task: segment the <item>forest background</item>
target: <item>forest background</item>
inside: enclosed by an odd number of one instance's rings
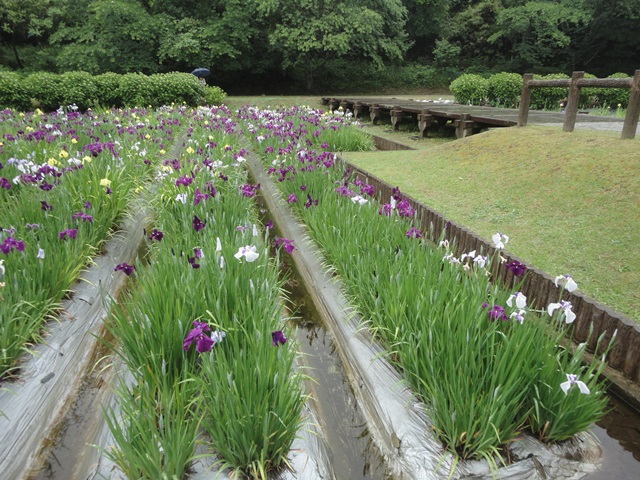
[[[62,72],[83,70],[92,74],[138,72],[148,74],[176,71],[188,72],[203,66],[214,72],[208,81],[233,94],[279,94],[361,92],[389,93],[394,91],[445,88],[461,73],[491,74],[497,72],[567,73],[582,69],[601,78],[619,72],[631,75],[640,65],[640,1],[636,0],[165,0],[0,0],[0,71],[15,70],[26,74],[38,71]]]

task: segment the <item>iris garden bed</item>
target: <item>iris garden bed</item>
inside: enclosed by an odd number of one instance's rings
[[[350,175],[332,151],[370,147],[370,141],[343,116],[326,115],[310,109],[279,111],[243,109],[236,115],[223,108],[165,109],[154,112],[135,110],[83,115],[63,110],[49,116],[4,112],[4,124],[15,124],[15,133],[4,134],[1,198],[3,235],[2,294],[21,292],[22,297],[4,296],[13,313],[2,314],[3,335],[22,352],[41,335],[44,318],[55,314],[79,272],[99,250],[137,195],[148,207],[145,256],[116,263],[110,275],[130,278],[129,286],[115,301],[107,295],[105,305],[114,304],[106,324],[110,335],[102,340],[125,367],[118,376],[116,402],[105,406],[105,418],[111,434],[102,454],[128,478],[186,477],[202,455],[216,454],[214,467],[261,479],[287,467],[291,444],[303,425],[304,395],[301,372],[294,369],[296,351],[281,308],[282,282],[278,277],[278,257],[268,258],[270,243],[290,254],[296,247],[292,239],[271,237],[268,226],[261,226],[253,198],[261,187],[248,181],[244,166],[248,152],[240,146],[239,134],[244,131],[282,189],[283,201],[296,210],[344,287],[374,345],[383,346],[368,361],[383,357],[395,366],[430,420],[418,429],[444,446],[439,458],[453,471],[460,460],[484,459],[493,470],[507,462],[507,450],[527,428],[547,443],[571,439],[603,414],[604,388],[598,376],[603,364],[599,359],[582,366],[583,345],[575,349],[561,346],[570,336],[571,311],[560,301],[545,312],[532,312],[517,287],[494,284],[490,268],[507,268],[475,251],[454,258],[444,236],[441,247],[424,241],[400,192],[387,204],[375,205],[373,188]],[[4,361],[4,389],[9,376],[20,379],[20,365],[15,354]],[[47,278],[28,289],[18,288],[20,281],[64,272],[64,283]],[[392,434],[389,443],[400,451],[402,439]],[[23,323],[29,327],[17,334],[8,328]],[[169,150],[177,130],[183,134]],[[505,235],[496,235],[496,242],[507,243]],[[573,284],[565,277],[560,280],[569,289]],[[344,338],[361,334],[354,329]],[[44,386],[52,377],[39,378]]]
[[[491,281],[491,262],[498,269],[499,257],[488,259],[479,252],[469,252],[458,258],[454,257],[444,236],[440,246],[427,244],[412,221],[415,213],[398,191],[387,205],[374,205],[372,187],[350,176],[336,156],[326,151],[300,147],[300,140],[293,136],[276,149],[270,144],[264,149],[265,163],[283,191],[283,197],[297,212],[322,250],[329,264],[345,284],[347,292],[375,339],[385,345],[388,355],[426,406],[435,434],[454,458],[453,466],[459,460],[483,458],[496,468],[502,460],[505,446],[517,439],[525,429],[546,442],[563,441],[584,430],[603,415],[605,389],[598,376],[605,364],[600,357],[583,367],[584,343],[575,349],[563,346],[563,341],[570,337],[570,325],[574,317],[565,301],[550,305],[545,312],[534,312],[526,306],[526,298],[517,292],[517,286],[500,286]],[[239,114],[251,123],[255,147],[260,152],[266,136],[286,138],[282,131],[299,131],[310,112],[297,110],[279,112],[283,129],[274,128],[274,112],[261,113],[250,109]],[[493,239],[500,248],[509,238],[497,233]],[[557,282],[573,289],[570,278],[560,277]],[[265,130],[260,129],[262,115],[269,119]]]

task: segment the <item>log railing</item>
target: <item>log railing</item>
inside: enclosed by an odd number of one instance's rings
[[[563,129],[566,133],[574,131],[578,108],[581,88],[585,87],[604,88],[628,88],[630,92],[629,101],[621,135],[621,139],[634,139],[636,132],[640,114],[640,70],[636,70],[632,78],[585,79],[583,71],[573,72],[571,79],[533,80],[533,74],[524,74],[522,91],[519,109],[518,126],[527,126],[531,97],[532,88],[549,87],[557,87],[568,88],[569,92]]]

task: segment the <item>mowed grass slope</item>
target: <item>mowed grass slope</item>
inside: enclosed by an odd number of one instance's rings
[[[567,133],[556,127],[499,128],[453,142],[429,144],[429,140],[422,141],[424,149],[412,151],[345,153],[345,158],[395,186],[429,206],[487,239],[495,232],[501,232],[511,237],[506,249],[553,276],[567,273],[573,276],[583,293],[638,321],[640,315],[640,140],[619,140],[619,133],[586,131]]]

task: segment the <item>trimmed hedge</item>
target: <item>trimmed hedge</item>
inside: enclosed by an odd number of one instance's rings
[[[176,103],[194,106],[205,104],[220,104],[227,94],[218,87],[204,87],[196,77],[190,74],[177,72],[147,76],[139,73],[133,73],[122,75],[111,73],[93,76],[85,72],[78,71],[59,74],[44,72],[33,73],[25,78],[14,72],[0,72],[0,108],[10,108],[18,110],[29,110],[37,107],[45,111],[53,111],[60,107],[75,104],[81,111],[93,107],[155,107]]]
[[[488,80],[488,95],[489,105],[507,108],[514,108],[518,106],[522,90],[523,79],[520,74],[503,72],[492,75]]]
[[[482,104],[487,103],[494,106],[507,107],[518,107],[522,86],[522,78],[521,74],[502,72],[491,76],[488,80],[476,74],[464,74],[455,79],[449,87],[458,103]],[[601,107],[614,109],[627,107],[629,99],[629,90],[622,88],[582,88],[580,98],[580,108],[590,108]],[[534,88],[531,92],[531,109],[559,110],[560,102],[568,97],[568,88],[556,87]],[[547,80],[554,79],[569,79],[569,75],[561,74],[534,75],[535,79]],[[606,78],[630,78],[625,73],[615,73]],[[584,78],[596,78],[593,74],[585,73]]]
[[[488,96],[489,88],[489,81],[479,75],[473,74],[464,74],[454,80],[449,87],[454,96],[456,102],[463,104],[481,104],[485,102]]]

